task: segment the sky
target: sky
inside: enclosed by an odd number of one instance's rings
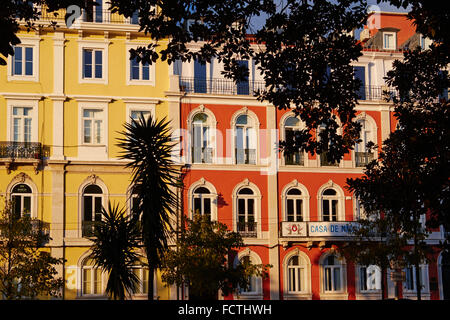
[[[389,4],[385,2],[379,4],[378,5],[376,0],[367,0],[368,6],[369,6],[368,11],[373,11],[394,12],[408,12],[408,9],[398,8]],[[265,16],[262,16],[258,17],[253,17],[251,23],[251,29],[256,30],[262,26],[266,18]],[[279,0],[280,4],[281,3],[285,2],[283,0]],[[356,36],[358,36],[359,32],[357,30],[356,32]]]

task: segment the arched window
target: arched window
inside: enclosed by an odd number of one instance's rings
[[[82,283],[82,295],[103,295],[104,291],[103,290],[103,277],[101,268],[96,268],[93,259],[87,259],[83,264],[81,269]]]
[[[320,165],[323,166],[339,166],[339,162],[333,162],[330,160],[329,159],[328,152],[323,152],[319,155],[320,159]],[[325,130],[325,124],[323,124],[319,126],[317,133],[317,138],[319,142],[321,138],[320,136],[320,133]]]
[[[286,221],[293,222],[299,222],[304,221],[305,217],[304,216],[304,209],[302,191],[297,188],[291,188],[286,195]]]
[[[300,120],[294,116],[290,116],[285,120],[284,125],[284,141],[294,141],[295,134],[300,130]],[[303,152],[299,151],[296,151],[292,153],[288,152],[284,152],[284,160],[286,165],[304,165],[304,159]]]
[[[367,165],[371,161],[374,159],[374,154],[367,147],[367,143],[371,142],[375,143],[374,134],[374,129],[368,120],[363,119],[358,121],[361,125],[361,129],[360,136],[361,141],[355,145],[355,165],[358,167],[363,167]]]
[[[237,231],[244,237],[257,237],[256,218],[256,199],[254,191],[248,187],[244,187],[238,191],[237,198]]]
[[[323,273],[323,292],[327,293],[328,292],[339,292],[343,290],[343,267],[339,259],[333,254],[331,254],[325,258],[322,265]]]
[[[419,267],[419,279],[416,278],[416,267],[413,265],[409,265],[402,270],[405,272],[406,279],[403,283],[403,291],[405,296],[415,296],[417,293],[417,288],[420,284],[422,294],[429,295],[429,287],[428,270],[428,266],[425,264],[421,264]]]
[[[333,188],[328,188],[323,191],[321,196],[322,208],[321,206],[322,212],[321,211],[322,217],[322,221],[337,221],[339,216],[339,198],[337,194],[336,190],[332,189]]]
[[[257,140],[255,126],[253,119],[247,115],[244,114],[237,117],[235,125],[235,158],[236,164],[256,164],[256,152]]]
[[[83,237],[89,237],[93,235],[94,227],[96,222],[101,221],[102,216],[103,196],[103,191],[99,186],[94,184],[90,184],[84,188],[83,193],[82,202],[83,200],[83,224],[82,228],[83,232]]]
[[[192,206],[194,215],[195,214],[205,215],[208,216],[210,220],[211,218],[211,210],[213,198],[213,196],[209,189],[205,187],[201,186],[195,189],[193,193],[193,204]]]
[[[26,184],[22,183],[14,186],[11,192],[12,207],[14,218],[19,219],[21,216],[26,215],[31,216],[32,206],[32,189]]]
[[[135,275],[139,280],[139,282],[137,285],[136,291],[133,293],[139,295],[144,295],[148,294],[149,286],[149,269],[143,265],[137,265],[132,267],[132,270]]]
[[[256,294],[260,293],[259,282],[259,281],[258,277],[254,276],[249,276],[249,286],[245,289],[239,288],[239,290],[240,294],[249,295]],[[250,255],[246,255],[240,259],[240,264],[252,264],[252,260]]]
[[[303,260],[300,256],[296,255],[290,258],[287,265],[288,282],[288,286],[287,293],[300,293],[306,291],[306,267]]]
[[[213,150],[211,142],[211,129],[210,120],[207,114],[202,112],[202,113],[196,113],[192,120],[192,163],[212,163],[213,154]]]

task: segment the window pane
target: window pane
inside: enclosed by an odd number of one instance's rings
[[[341,288],[340,269],[341,268],[334,268],[334,291],[339,291]]]
[[[83,61],[84,59],[83,68],[83,73],[84,71],[83,77],[86,78],[92,78],[92,50],[83,50]]]
[[[142,66],[142,79],[144,80],[148,80],[150,79],[149,72],[149,67],[148,63],[147,63]]]
[[[14,55],[13,74],[16,75],[22,75],[22,59],[23,61],[22,52],[22,47],[15,47],[14,50]]]
[[[92,141],[92,124],[91,120],[84,120],[84,143],[91,143]]]
[[[241,215],[245,215],[245,200],[243,199],[238,199],[238,214]]]
[[[131,79],[134,80],[139,80],[139,63],[137,62],[137,58],[135,58],[130,61],[131,69]]]
[[[96,196],[95,199],[95,221],[101,221],[102,211],[102,201],[101,197]]]
[[[84,221],[92,221],[92,196],[84,196]]]
[[[25,69],[25,74],[28,75],[33,75],[33,48],[29,47],[25,48],[25,64],[26,62]]]
[[[201,199],[199,198],[194,198],[194,214],[202,214],[201,205]]]
[[[25,214],[31,214],[31,197],[27,196],[23,196],[23,209],[22,213]]]
[[[290,199],[288,199],[287,202],[287,217],[288,221],[294,221],[294,200]]]
[[[14,118],[13,123],[13,141],[18,142],[22,139],[20,139],[20,134],[21,120],[20,118]]]
[[[96,138],[95,142],[98,144],[102,143],[101,142],[101,136],[102,126],[102,122],[101,120],[97,120],[95,121],[96,129]]]
[[[102,51],[97,50],[96,52],[95,50],[95,78],[102,78]]]
[[[23,120],[25,120],[24,133],[24,142],[31,142],[31,127],[32,119],[28,118],[27,118]]]
[[[338,201],[336,200],[332,200],[332,221],[337,221],[337,207]]]
[[[210,215],[211,213],[211,199],[207,198],[206,198],[202,201],[204,201],[204,214]]]
[[[296,199],[296,221],[303,221],[302,206],[302,200],[300,199]]]
[[[91,269],[83,269],[83,294],[91,294]]]
[[[330,215],[329,200],[324,199],[322,203],[323,217],[323,221],[330,221]]]

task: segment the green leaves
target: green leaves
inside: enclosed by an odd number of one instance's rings
[[[238,288],[246,288],[249,284],[249,277],[254,276],[266,277],[269,265],[253,265],[247,261],[235,266],[231,259],[237,254],[237,250],[244,245],[242,238],[239,233],[229,231],[226,225],[215,221],[210,221],[207,216],[195,215],[193,220],[188,220],[186,230],[178,239],[176,247],[168,252],[164,261],[162,279],[169,284],[188,285],[191,298],[204,299],[216,299],[219,289],[226,295],[236,292]]]

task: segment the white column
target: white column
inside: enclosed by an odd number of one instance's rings
[[[57,32],[53,39],[54,51],[54,55],[53,59],[54,63],[53,68],[53,76],[54,80],[53,89],[53,93],[51,97],[53,101],[53,153],[51,159],[54,160],[64,160],[64,147],[63,149],[64,141],[64,103],[65,99],[64,92],[64,43],[65,41],[63,32]]]
[[[279,249],[277,245],[279,241],[278,236],[279,232],[278,231],[278,180],[277,164],[274,169],[269,171],[267,175],[267,190],[269,234],[269,262],[273,267],[269,269],[270,285],[270,300],[279,300],[280,298],[279,292],[280,288],[279,278],[280,274],[279,269]],[[276,107],[268,105],[266,108],[267,120],[267,145],[266,149],[270,152],[274,152],[274,141],[272,133],[276,130]]]

